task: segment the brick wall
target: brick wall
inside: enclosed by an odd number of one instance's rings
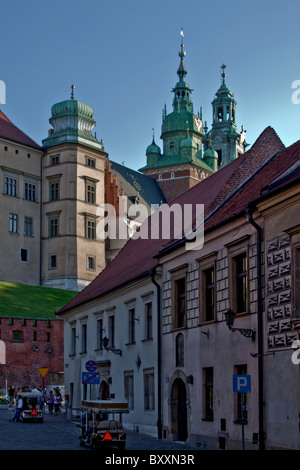
[[[47,386],[49,373],[58,372],[63,372],[64,368],[64,344],[63,340],[64,322],[60,319],[47,320],[43,319],[28,319],[0,317],[0,340],[5,344],[5,358],[6,364],[0,363],[0,388],[5,388],[5,372],[8,372],[8,386],[12,385],[16,388],[24,386],[40,386],[44,383],[38,369],[48,367],[49,371],[44,380],[45,386]]]

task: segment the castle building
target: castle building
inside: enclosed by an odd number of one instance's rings
[[[1,111],[0,116],[0,175],[3,191],[0,195],[0,202],[3,218],[0,234],[2,243],[1,254],[0,280],[30,284],[36,284],[79,291],[87,285],[109,264],[133,233],[151,213],[152,208],[173,200],[241,155],[246,148],[245,131],[238,132],[235,123],[236,101],[225,83],[225,66],[223,66],[222,83],[213,102],[213,122],[210,132],[202,120],[202,109],[195,115],[191,98],[192,90],[186,81],[187,72],[184,61],[186,54],[182,40],[179,55],[178,80],[173,90],[173,110],[169,115],[164,107],[161,133],[163,152],[153,139],[146,151],[146,165],[138,172],[110,160],[101,141],[92,132],[95,126],[94,113],[92,106],[75,99],[73,85],[70,99],[54,104],[51,110],[49,133],[40,146],[21,131]],[[112,205],[117,228],[127,234],[121,238],[120,231],[106,231],[106,225],[102,222],[102,231],[98,228],[105,217],[103,209],[106,203]],[[147,209],[142,218],[137,217],[139,204]]]

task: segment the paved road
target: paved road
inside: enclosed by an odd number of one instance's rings
[[[78,438],[80,431],[74,422],[67,420],[65,413],[54,415],[45,414],[45,418],[43,423],[17,423],[9,421],[15,415],[12,409],[7,410],[0,409],[0,426],[1,430],[0,445],[0,450],[74,450],[86,452],[91,452],[90,450],[79,446],[78,442]],[[127,439],[126,450],[171,450],[185,450],[183,451],[195,450],[199,451],[199,448],[190,448],[186,443],[171,442],[164,440],[160,440],[143,434],[127,431]]]

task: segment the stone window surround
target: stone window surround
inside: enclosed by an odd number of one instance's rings
[[[216,272],[216,268],[217,252],[212,252],[203,257],[196,260],[199,265],[199,322],[203,323],[207,322],[206,317],[206,289],[204,275],[204,271],[210,268],[214,268],[215,274],[215,289],[214,296],[215,300],[214,311],[214,319],[210,321],[216,321],[217,309],[217,293]]]
[[[246,311],[244,312],[240,312],[239,314],[250,314],[250,298],[249,291],[250,293],[249,276],[249,253],[250,235],[246,235],[241,238],[227,244],[224,246],[227,248],[228,258],[228,275],[229,297],[229,306],[236,314],[237,310],[237,297],[235,287],[236,284],[235,277],[234,258],[242,253],[246,253],[247,261],[247,288]]]

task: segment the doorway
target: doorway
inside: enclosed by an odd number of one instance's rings
[[[186,401],[187,403],[186,387],[182,379],[176,378],[172,386],[171,395],[171,421],[172,433],[177,436],[177,439],[181,441],[186,441],[188,435],[187,428],[187,408]]]

